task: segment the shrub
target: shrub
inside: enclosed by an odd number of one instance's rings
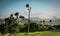
[[[52,26],[50,26],[49,25],[48,30],[56,30],[56,28]]]
[[[56,30],[60,30],[60,25],[54,25],[53,27],[57,28],[56,29]]]

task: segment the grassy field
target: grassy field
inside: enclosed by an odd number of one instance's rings
[[[46,31],[44,32],[36,32],[24,33],[20,33],[17,35],[14,36],[60,36],[60,32],[56,32]],[[1,33],[0,35],[1,36]],[[7,33],[7,35],[8,35],[8,34]]]

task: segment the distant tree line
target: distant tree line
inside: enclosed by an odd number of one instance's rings
[[[0,31],[2,35],[3,33],[3,36],[7,33],[10,33],[11,35],[15,33],[17,33],[17,34],[21,32],[28,32],[27,28],[28,30],[28,24],[27,26],[28,23],[23,24],[25,25],[18,24],[17,18],[18,19],[19,18],[24,19],[25,17],[20,15],[19,17],[19,13],[18,12],[14,14],[16,17],[15,19],[12,13],[8,18],[5,18],[5,23],[4,24],[0,24]],[[46,25],[45,22],[45,20],[43,20],[44,23],[43,24],[39,23],[41,24],[38,24],[34,22],[30,21],[29,26],[29,32],[30,32],[43,31],[49,31],[56,30],[54,31],[59,30],[60,30],[60,25],[56,25],[50,26],[52,25]],[[52,22],[51,19],[50,22]],[[42,22],[41,20],[40,22]]]

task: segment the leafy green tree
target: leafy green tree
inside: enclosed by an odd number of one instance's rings
[[[38,24],[38,31],[46,31],[48,28],[48,26],[43,24]]]
[[[19,16],[19,18],[24,19],[24,16]]]
[[[56,28],[55,29],[60,31],[60,25],[54,25],[52,26]]]
[[[33,32],[38,31],[38,27],[37,23],[33,22],[30,22],[29,28],[30,26],[29,30],[30,28],[30,32]]]
[[[14,34],[14,33],[18,33],[19,31],[19,27],[17,22],[16,19],[15,20],[12,13],[9,18],[5,18],[5,24],[8,25],[8,31],[11,35],[12,34],[11,36]]]
[[[8,21],[7,23],[8,19],[7,17],[5,20],[5,23],[1,23],[0,26],[0,30],[1,34],[4,34],[1,36],[5,36],[6,33],[8,33]]]
[[[47,30],[51,31],[52,30],[56,30],[56,28],[50,25]]]
[[[17,22],[14,18],[10,17],[12,18],[9,18],[9,22],[10,22],[8,25],[8,29],[9,33],[14,34],[14,33],[18,33],[19,31],[19,27]]]
[[[32,22],[30,22],[29,27],[30,31],[29,29],[29,32],[33,32],[38,31],[38,25],[36,23]],[[24,26],[24,29],[23,27],[21,31],[23,32],[27,32],[28,31],[27,28],[28,30],[28,25],[26,24],[28,24],[27,22]]]
[[[7,24],[0,24],[0,31],[2,35],[3,33],[3,36],[5,36],[6,33],[8,33],[8,28]]]

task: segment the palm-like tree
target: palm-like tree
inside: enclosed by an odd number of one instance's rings
[[[39,22],[42,24],[42,21]]]
[[[27,5],[26,3],[26,8],[27,8],[29,12],[28,17],[28,23],[31,23],[30,22],[30,14],[31,8],[28,3]],[[29,24],[28,25],[28,33],[29,31]]]
[[[29,4],[26,4],[26,7],[29,8]]]
[[[17,12],[15,13],[16,19],[18,19],[19,13],[20,12]]]
[[[45,20],[43,20],[43,24],[45,24]]]
[[[13,17],[13,14],[11,14],[11,17]]]
[[[52,24],[52,20],[50,18],[49,23],[50,21],[50,26]]]
[[[12,13],[10,16],[11,20],[12,19],[14,18]]]

